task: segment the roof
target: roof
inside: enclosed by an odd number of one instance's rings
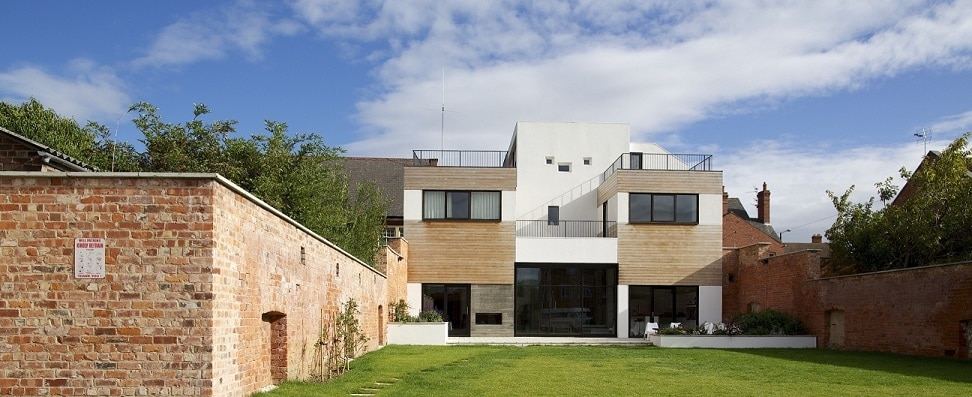
[[[905,184],[898,193],[896,197],[892,200],[891,205],[898,205],[909,199],[914,194],[917,189],[915,185],[911,183],[911,179],[908,179]],[[942,153],[939,151],[932,150],[927,153],[913,173],[913,175],[918,173],[928,164],[935,161],[940,158]],[[972,179],[972,168],[970,168],[967,174]]]
[[[99,170],[97,168],[78,159],[72,157],[48,146],[2,127],[0,127],[0,133],[8,136],[26,145],[33,147],[38,151],[38,155],[44,158],[45,162],[53,161],[65,169],[65,171],[78,171],[82,172]]]
[[[828,258],[831,256],[831,252],[829,243],[792,243],[788,242],[783,245],[784,253],[794,252],[808,250],[819,250],[821,258]]]
[[[403,217],[404,176],[404,166],[409,159],[403,158],[359,157],[345,157],[344,166],[348,176],[350,194],[356,193],[358,184],[364,181],[371,181],[376,185],[381,193],[388,201],[387,217]]]
[[[771,225],[760,222],[755,218],[751,218],[739,198],[728,198],[728,212],[734,214],[747,221],[750,225],[766,234],[770,236],[775,240],[780,241],[779,235]]]

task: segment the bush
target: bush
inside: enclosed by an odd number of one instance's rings
[[[667,328],[662,328],[658,329],[657,334],[660,335],[685,335],[689,334],[688,330],[680,327],[671,328],[673,327],[669,327]]]
[[[413,322],[415,319],[408,314],[409,305],[405,300],[401,299],[396,303],[389,304],[392,316],[391,322]]]
[[[420,322],[444,322],[442,314],[437,311],[433,310],[429,310],[427,311],[423,311],[419,313],[418,320]]]
[[[764,310],[757,312],[744,314],[736,317],[730,326],[738,327],[742,334],[747,335],[795,335],[806,334],[805,329],[799,320],[787,314],[773,310]]]

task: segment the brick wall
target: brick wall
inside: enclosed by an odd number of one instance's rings
[[[723,306],[725,319],[730,319],[748,310],[750,303],[755,303],[762,309],[773,309],[796,315],[813,335],[817,335],[819,346],[856,350],[881,351],[916,355],[969,357],[968,344],[963,342],[963,323],[972,319],[972,263],[936,266],[826,278],[821,278],[819,255],[811,250],[768,257],[768,247],[763,244],[730,251],[726,256],[733,265],[727,267]],[[838,310],[844,319],[832,328],[829,314]],[[843,329],[843,341],[831,336]]]
[[[390,238],[388,242],[385,252],[383,263],[379,269],[385,272],[388,280],[387,298],[389,303],[396,303],[400,300],[407,300],[407,274],[409,246],[407,241],[403,238]]]
[[[353,297],[360,305],[362,325],[370,339],[367,350],[376,349],[385,332],[381,318],[387,311],[387,281],[384,275],[257,204],[223,180],[207,175],[169,175],[143,176],[89,173],[0,173],[0,362],[13,364],[0,369],[0,395],[247,395],[282,378],[305,379],[320,371],[314,345],[320,335],[322,314],[331,321],[342,303]],[[80,237],[106,238],[106,279],[75,280],[73,241]],[[404,283],[390,289],[404,291]]]
[[[0,171],[40,171],[43,167],[43,163],[40,156],[36,154],[37,150],[18,141],[1,132],[0,134]]]
[[[783,253],[783,245],[776,240],[737,215],[733,213],[727,213],[723,215],[723,247],[732,248],[736,248],[743,247],[758,243],[765,243],[769,244],[769,248],[772,252],[779,253]]]
[[[210,386],[211,305],[210,272],[212,257],[213,220],[212,199],[214,182],[209,180],[98,179],[52,177],[0,177],[0,362],[4,363],[0,376],[0,395],[125,395],[148,394],[192,395],[206,394]],[[74,279],[74,238],[106,238],[106,279]]]

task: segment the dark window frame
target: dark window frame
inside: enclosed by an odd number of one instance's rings
[[[629,193],[628,207],[629,213],[629,224],[656,224],[679,225],[698,225],[700,216],[699,199],[699,194],[695,193],[637,193]],[[654,196],[673,196],[673,221],[659,221],[654,219]],[[695,200],[695,220],[692,222],[680,222],[678,219],[678,196],[694,196]],[[633,216],[631,195],[645,196],[649,196],[649,213],[648,220],[634,220]]]
[[[701,325],[700,315],[701,305],[700,286],[696,285],[629,285],[629,291],[628,306],[631,307],[631,299],[630,288],[647,288],[649,292],[649,306],[654,308],[654,300],[655,296],[654,291],[657,289],[671,290],[672,294],[672,314],[677,313],[678,303],[678,288],[695,288],[696,306],[696,311],[693,319],[697,325]],[[629,327],[633,318],[632,311],[628,310],[628,321]],[[631,330],[629,328],[628,333],[628,338],[643,338],[643,336],[630,336]]]
[[[422,191],[422,221],[460,221],[483,222],[500,222],[502,219],[503,206],[502,201],[502,191],[496,190],[461,190],[431,189]],[[472,218],[472,193],[498,193],[499,197],[498,204],[498,214],[496,219],[486,219]],[[468,217],[464,218],[448,217],[448,213],[449,201],[448,197],[450,192],[455,193],[464,193],[468,194],[467,207],[467,211]],[[425,210],[426,194],[429,192],[443,192],[444,196],[443,218],[428,218]]]
[[[503,325],[503,314],[498,312],[475,312],[474,315],[474,321],[475,325]]]
[[[560,224],[560,206],[548,206],[548,213],[547,226],[556,226]],[[552,212],[555,216],[551,218]],[[553,212],[550,210],[554,210]]]

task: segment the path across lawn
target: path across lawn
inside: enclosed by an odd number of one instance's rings
[[[972,396],[972,362],[912,357],[873,353],[855,353],[815,350],[760,349],[754,350],[668,349],[648,347],[594,346],[534,346],[530,347],[468,346],[429,347],[421,346],[389,346],[353,361],[351,372],[327,384],[290,382],[260,397],[377,395],[382,396],[447,396],[470,395],[511,396],[617,396],[621,395],[674,396],[715,395],[872,396],[883,395]]]

